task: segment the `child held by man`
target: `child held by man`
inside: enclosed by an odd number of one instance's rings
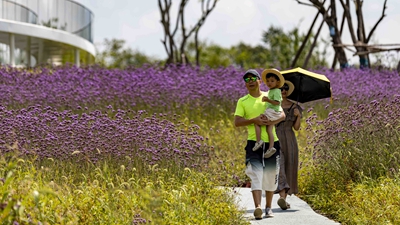
[[[274,69],[265,69],[262,73],[261,77],[263,81],[269,88],[268,95],[263,97],[262,101],[267,102],[267,107],[264,114],[270,121],[273,121],[279,119],[283,110],[281,106],[282,99],[281,92],[280,88],[283,86],[285,81],[284,78],[278,70]],[[272,129],[274,125],[270,125],[266,127],[269,138],[269,145],[268,149],[264,152],[264,158],[268,158],[272,156],[277,150],[273,147],[274,142]],[[254,152],[264,145],[264,141],[261,138],[261,127],[255,123],[255,127],[256,137],[257,141],[253,149]]]

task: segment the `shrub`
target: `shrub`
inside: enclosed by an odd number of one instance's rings
[[[378,101],[373,101],[368,104],[353,105],[345,109],[341,109],[333,110],[325,120],[321,121],[315,121],[309,120],[309,126],[314,127],[316,134],[309,147],[313,149],[313,163],[321,169],[332,172],[328,176],[334,175],[340,185],[346,186],[348,182],[360,182],[360,175],[364,175],[374,179],[384,176],[391,175],[391,171],[398,171],[400,168],[400,148],[398,145],[400,138],[400,95],[396,95],[390,99]]]

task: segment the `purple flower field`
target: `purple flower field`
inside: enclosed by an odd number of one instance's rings
[[[17,142],[19,151],[27,155],[34,155],[40,158],[48,158],[84,160],[88,159],[94,162],[105,157],[110,157],[114,159],[129,157],[134,161],[138,157],[142,163],[152,165],[156,163],[160,164],[164,162],[173,163],[178,166],[189,167],[198,167],[208,160],[208,147],[204,142],[204,138],[197,134],[198,126],[194,125],[188,127],[183,125],[175,118],[170,118],[173,122],[167,120],[163,114],[150,116],[141,111],[136,112],[132,118],[124,110],[117,110],[114,119],[99,111],[94,111],[80,115],[74,114],[69,111],[58,112],[50,107],[33,106],[26,109],[16,110],[9,110],[4,107],[0,107],[0,117],[2,122],[0,126],[2,133],[0,137],[0,152],[6,152],[11,151],[13,143]]]
[[[122,70],[111,70],[94,66],[86,68],[67,67],[39,68],[28,70],[5,67],[0,68],[0,113],[1,123],[0,148],[2,152],[8,151],[10,146],[17,142],[20,149],[26,154],[33,154],[43,157],[54,157],[65,159],[72,157],[72,153],[84,154],[94,162],[103,155],[139,157],[148,163],[153,164],[167,159],[179,165],[195,167],[206,162],[210,148],[205,143],[204,138],[197,133],[199,127],[193,123],[189,126],[183,124],[182,120],[191,114],[199,116],[211,122],[217,118],[232,119],[237,99],[246,93],[242,75],[244,70],[234,68],[204,69],[185,67],[170,67],[166,69],[151,67]],[[380,101],[400,93],[400,76],[393,72],[372,72],[356,70],[348,70],[344,72],[331,72],[327,70],[316,71],[324,74],[330,79],[335,101],[349,105],[372,100]]]
[[[314,71],[318,73],[325,74],[331,82],[331,86],[333,94],[334,101],[347,102],[350,104],[365,103],[374,100],[379,100],[389,98],[400,93],[400,75],[395,71],[375,71],[363,70],[349,69],[342,72],[332,72],[328,70]]]
[[[312,153],[312,160],[314,164],[319,166],[321,171],[331,171],[326,175],[328,180],[341,180],[340,184],[344,186],[354,181],[361,181],[364,175],[374,179],[381,177],[392,176],[400,172],[400,150],[398,146],[400,138],[400,76],[396,73],[349,70],[342,73],[328,73],[327,75],[333,82],[332,87],[337,93],[334,101],[340,102],[322,120],[318,120],[318,115],[315,113],[307,118],[307,130],[314,134],[308,140],[308,145],[304,147]],[[322,176],[315,175],[317,180],[322,180]]]
[[[1,67],[0,72],[0,104],[20,108],[38,104],[46,106],[51,106],[58,109],[73,109],[86,106],[95,109],[113,104],[114,108],[143,110],[145,108],[152,109],[157,108],[166,111],[174,111],[181,106],[188,105],[192,108],[211,107],[217,103],[232,103],[234,108],[236,99],[245,94],[244,84],[241,78],[244,71],[235,68],[205,69],[201,70],[197,68],[185,67],[173,67],[163,70],[153,67],[124,70],[110,70],[97,67],[81,68],[70,67],[44,68],[38,68],[31,71]],[[360,71],[350,69],[344,72],[332,72],[328,70],[314,71],[326,75],[331,81],[334,100],[358,102],[365,100],[378,99],[400,93],[400,76],[395,72]],[[267,86],[263,85],[264,91]]]
[[[17,69],[4,68],[0,69],[0,102],[4,105],[11,105],[17,107],[39,104],[53,107],[59,109],[73,109],[86,106],[96,109],[105,106],[112,105],[116,108],[131,108],[141,110],[145,108],[151,109],[155,107],[164,111],[175,110],[181,106],[188,104],[195,108],[199,108],[205,105],[213,105],[215,101],[235,99],[244,93],[242,86],[238,87],[241,73],[232,68],[228,68],[202,71],[198,69],[188,68],[177,68],[173,67],[165,70],[151,68],[123,70],[111,70],[94,67],[84,69],[80,68],[70,67],[69,68],[37,69],[33,72],[21,71]]]

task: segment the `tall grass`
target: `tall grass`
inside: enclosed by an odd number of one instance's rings
[[[0,215],[2,224],[245,224],[242,215],[232,203],[236,200],[227,190],[217,188],[215,184],[209,179],[208,175],[186,168],[178,175],[165,168],[160,168],[157,164],[149,166],[138,174],[135,168],[129,168],[117,161],[109,160],[103,161],[96,166],[89,162],[83,167],[79,167],[72,161],[48,160],[44,162],[33,158],[23,159],[10,152],[0,158],[0,172],[5,175],[0,190],[2,194]]]

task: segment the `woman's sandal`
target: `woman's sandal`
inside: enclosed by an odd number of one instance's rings
[[[277,202],[277,203],[282,210],[285,210],[289,208],[291,206],[286,202],[285,198],[281,197],[280,197]]]

